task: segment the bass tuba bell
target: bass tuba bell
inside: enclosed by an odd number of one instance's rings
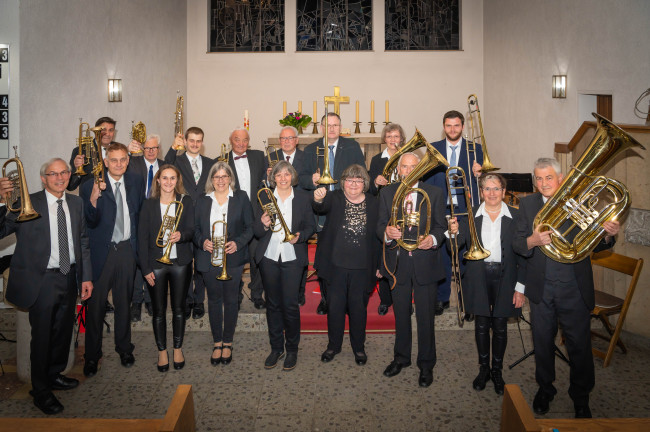
[[[28,221],[40,217],[40,214],[35,211],[32,205],[28,190],[24,172],[24,168],[17,154],[17,147],[14,146],[15,157],[6,161],[2,167],[2,176],[7,178],[13,183],[14,187],[13,191],[5,196],[5,201],[8,209],[12,212],[20,212],[19,216],[15,220],[19,222]],[[12,162],[16,164],[16,170],[10,172],[7,176],[6,171],[7,166]],[[19,199],[22,206],[18,207],[14,207]]]
[[[606,233],[602,226],[603,222],[617,219],[630,205],[629,193],[626,187],[617,180],[597,175],[608,163],[613,161],[619,153],[634,147],[645,149],[640,143],[620,128],[599,114],[591,113],[597,119],[597,130],[591,142],[567,175],[558,189],[537,214],[534,220],[534,228],[540,227],[540,231],[551,231],[551,243],[541,247],[542,252],[553,260],[564,263],[577,262],[587,257]]]

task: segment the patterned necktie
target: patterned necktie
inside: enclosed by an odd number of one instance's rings
[[[192,160],[192,169],[194,177],[195,182],[198,184],[201,174],[198,167],[197,158],[196,158]]]
[[[335,164],[334,157],[334,145],[329,145],[329,165],[330,175],[334,176],[334,168]],[[330,191],[334,191],[334,184],[330,185]]]
[[[69,247],[67,225],[65,214],[62,205],[63,200],[58,198],[57,202],[58,204],[57,213],[58,229],[59,251],[59,271],[64,275],[68,274],[71,266],[70,262]]]
[[[149,198],[150,198],[151,193],[151,189],[153,177],[153,165],[150,165],[147,182],[147,190],[146,197]]]
[[[119,243],[123,240],[124,236],[124,211],[123,206],[122,195],[120,189],[120,182],[115,182],[115,191],[116,211],[115,224],[113,233],[111,241],[114,243]]]
[[[457,157],[456,152],[458,145],[454,145],[456,146],[450,146],[452,153],[450,162],[450,166],[452,167],[457,166]],[[455,189],[451,189],[451,195],[457,195],[457,190]],[[454,186],[456,182],[454,180],[450,180],[450,186]],[[450,174],[456,173],[456,170],[452,170],[454,171],[450,171]],[[450,202],[449,204],[455,204]]]

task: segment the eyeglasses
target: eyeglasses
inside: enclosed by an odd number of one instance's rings
[[[360,179],[345,179],[345,182],[351,185],[353,185],[357,186],[362,185],[365,183],[364,180]]]
[[[156,147],[144,147],[144,150],[147,151],[153,151],[159,149],[159,146],[154,146]]]
[[[71,171],[67,170],[60,172],[56,172],[44,173],[46,174],[43,174],[49,178],[55,177],[53,178],[60,177],[65,177],[69,175],[70,175]]]
[[[498,192],[499,192],[503,190],[503,188],[499,187],[486,187],[481,189],[485,190],[483,191],[489,192],[493,192],[491,191]]]
[[[282,142],[293,141],[298,137],[294,136],[290,136],[292,137],[281,137],[278,139]]]
[[[228,175],[220,176],[214,175],[212,178],[219,181],[220,180],[225,180],[231,177]]]

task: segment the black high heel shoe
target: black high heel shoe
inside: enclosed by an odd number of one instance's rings
[[[231,354],[229,357],[225,357],[222,355],[221,359],[221,363],[225,365],[226,365],[230,364],[232,360],[232,352],[233,348],[232,345],[223,345],[223,349],[230,349],[231,353]]]
[[[173,366],[175,370],[179,370],[183,368],[185,364],[184,354],[183,356],[183,361],[179,362],[174,361],[173,364]],[[181,349],[181,354],[183,354],[182,351]]]
[[[157,370],[162,373],[163,372],[167,372],[169,369],[169,359],[166,364],[162,365],[157,364]]]
[[[213,366],[216,366],[221,363],[222,359],[222,357],[215,358],[211,356],[210,361]],[[217,350],[222,351],[223,347],[221,346],[214,346],[213,349],[213,353]]]

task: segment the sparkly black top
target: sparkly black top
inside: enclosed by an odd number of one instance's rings
[[[336,266],[348,269],[364,269],[366,265],[368,249],[367,240],[367,209],[366,200],[357,204],[353,203],[346,198],[345,205],[343,223],[341,227],[337,230],[335,243],[337,252],[333,256],[333,262]]]

